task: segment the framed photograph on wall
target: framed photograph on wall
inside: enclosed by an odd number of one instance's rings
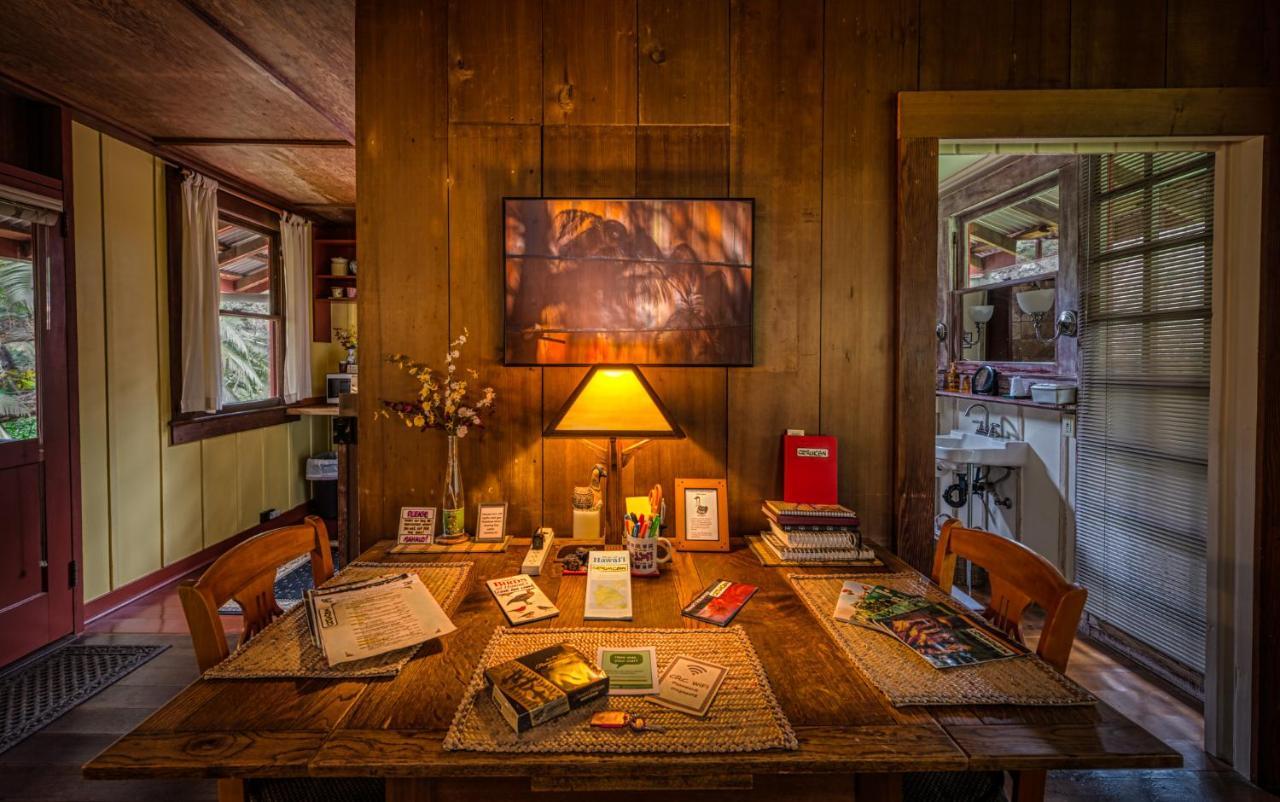
[[[676,549],[684,551],[730,551],[729,538],[727,484],[725,479],[686,479],[676,478],[675,483],[675,501]]]

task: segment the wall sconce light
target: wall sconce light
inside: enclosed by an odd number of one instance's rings
[[[1046,338],[1041,333],[1041,325],[1044,318],[1055,302],[1056,290],[1051,288],[1025,291],[1016,294],[1016,301],[1023,313],[1031,316],[1036,339],[1041,342],[1051,342],[1062,336],[1076,337],[1078,333],[1078,314],[1071,310],[1062,311],[1056,318],[1054,335]]]
[[[962,334],[962,344],[964,349],[972,348],[981,341],[986,324],[990,321],[994,313],[994,305],[976,305],[969,308],[969,315],[975,325],[976,333],[965,330]]]

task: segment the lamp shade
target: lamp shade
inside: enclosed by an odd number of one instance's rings
[[[683,438],[684,434],[637,367],[628,365],[618,366],[593,366],[544,430],[544,437],[589,437]]]
[[[992,319],[994,312],[994,305],[975,305],[969,308],[970,316],[974,323],[987,323]]]
[[[1053,306],[1056,294],[1055,288],[1024,291],[1016,294],[1016,300],[1019,307],[1025,314],[1042,314],[1048,312]]]

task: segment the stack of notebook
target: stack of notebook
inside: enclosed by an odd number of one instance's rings
[[[863,546],[857,513],[839,504],[815,504],[779,501],[765,501],[762,507],[769,529],[761,533],[763,543],[782,561],[806,562],[861,561],[874,559],[873,550]]]

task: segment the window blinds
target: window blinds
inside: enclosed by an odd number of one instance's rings
[[[1112,153],[1083,159],[1081,380],[1078,414],[1077,580],[1089,589],[1088,612],[1197,673],[1204,672],[1206,640],[1206,550],[1208,526],[1208,442],[1214,155],[1201,152]]]

